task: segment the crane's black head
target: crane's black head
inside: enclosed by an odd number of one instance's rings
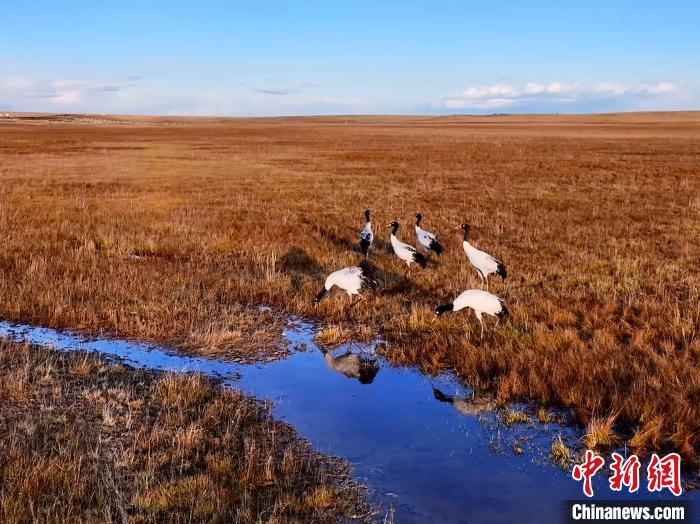
[[[369,222],[371,218],[371,211],[370,209],[366,209],[364,212],[364,216],[365,216],[367,222]]]
[[[314,303],[318,304],[326,295],[328,291],[324,287],[321,291],[320,290],[314,299]]]
[[[440,306],[436,308],[435,313],[435,317],[438,317],[447,312],[452,312],[454,308],[453,303],[449,303]]]
[[[419,226],[422,219],[422,214],[420,213],[416,213],[415,217],[416,221],[416,225]]]
[[[393,221],[386,227],[390,227],[392,231],[392,234],[396,234],[396,233],[399,228],[399,224],[397,221]]]
[[[467,240],[468,238],[469,233],[470,229],[471,226],[469,224],[465,223],[462,223],[460,227],[464,235],[464,240]]]

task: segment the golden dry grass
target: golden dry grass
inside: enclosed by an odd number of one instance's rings
[[[640,450],[670,446],[692,460],[700,448],[700,269],[700,178],[700,114],[694,113],[563,117],[348,118],[274,119],[121,119],[121,124],[78,125],[68,117],[0,122],[0,272],[0,315],[10,319],[172,343],[192,351],[255,354],[274,342],[280,326],[273,316],[252,307],[263,303],[285,312],[320,318],[334,325],[390,339],[388,358],[433,372],[451,368],[474,385],[493,387],[500,402],[524,399],[570,407],[581,424],[614,412]],[[421,210],[426,228],[441,235],[447,252],[426,270],[407,280],[404,267],[386,249],[386,231],[378,236],[374,260],[385,272],[386,289],[347,312],[347,297],[333,295],[315,308],[311,301],[327,272],[360,260],[354,248],[366,206],[374,210],[377,227],[398,218],[401,238],[414,243],[410,219]],[[455,226],[466,220],[473,225],[473,244],[506,261],[510,276],[504,285],[493,279],[491,289],[505,297],[512,316],[480,344],[475,319],[463,313],[429,322],[434,307],[479,282],[464,258]]]
[[[505,424],[509,427],[515,426],[517,424],[528,424],[530,421],[530,417],[524,412],[519,410],[507,409],[502,414],[502,419]]]
[[[620,436],[615,432],[614,427],[617,417],[614,413],[606,417],[595,417],[591,419],[586,429],[586,433],[582,439],[583,444],[590,450],[605,451],[619,444],[621,440]]]
[[[572,460],[572,454],[570,449],[564,442],[561,436],[556,436],[552,441],[550,453],[550,460],[555,464],[565,469],[568,469]]]
[[[4,523],[31,522],[326,522],[347,518],[367,510],[345,462],[310,451],[308,444],[286,425],[273,421],[260,403],[220,387],[197,375],[169,375],[133,370],[88,355],[72,354],[68,355],[0,340],[0,521]]]

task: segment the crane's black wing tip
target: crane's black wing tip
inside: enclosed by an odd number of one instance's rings
[[[366,239],[361,239],[359,243],[360,249],[363,255],[367,255],[370,246],[370,242]]]
[[[371,289],[375,289],[379,286],[381,278],[381,273],[378,267],[373,264],[365,259],[358,264],[362,271],[362,279]]]
[[[430,249],[434,252],[439,256],[443,253],[444,249],[440,243],[436,240],[432,240],[430,244]]]
[[[427,265],[427,260],[425,256],[420,253],[414,251],[413,256],[413,261],[417,263],[424,269]]]
[[[507,278],[508,274],[506,268],[502,261],[498,261],[497,264],[497,269],[496,273],[504,280]]]

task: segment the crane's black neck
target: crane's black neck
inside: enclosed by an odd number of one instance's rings
[[[467,228],[463,228],[463,240],[467,242],[469,241],[469,227],[465,227]]]
[[[448,312],[452,312],[454,310],[454,306],[453,303],[449,303],[437,307],[435,314],[439,316],[443,314]]]
[[[321,301],[326,295],[328,291],[325,287],[319,291],[315,298],[315,303],[317,303]]]
[[[396,224],[392,225],[391,234],[395,236],[399,228],[399,224]]]
[[[415,224],[416,226],[420,226],[420,223],[422,219],[422,216],[419,212],[416,216],[416,220]]]
[[[447,403],[452,404],[454,403],[454,398],[446,395],[439,390],[437,388],[433,387],[434,396],[436,400]]]
[[[367,223],[369,223],[371,219],[370,216],[370,210],[365,210],[364,215]]]

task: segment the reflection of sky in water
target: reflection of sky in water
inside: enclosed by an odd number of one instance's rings
[[[579,435],[569,428],[545,427],[535,421],[532,425],[504,428],[495,415],[469,416],[458,412],[452,404],[435,400],[431,386],[436,385],[447,395],[459,394],[460,388],[450,377],[429,378],[411,369],[393,367],[380,360],[381,368],[371,384],[363,384],[329,368],[321,353],[313,343],[314,329],[310,324],[295,321],[285,332],[286,339],[296,348],[309,350],[295,352],[287,359],[265,364],[247,366],[204,358],[181,356],[142,344],[116,340],[89,340],[67,333],[0,322],[0,336],[52,345],[60,349],[93,351],[115,356],[132,366],[174,371],[196,371],[223,379],[227,385],[237,387],[258,398],[274,400],[273,415],[293,426],[319,450],[347,458],[354,464],[356,476],[369,484],[377,504],[385,511],[392,506],[398,522],[433,519],[437,522],[558,522],[562,516],[561,501],[583,498],[580,484],[572,480],[568,472],[547,463],[546,458],[553,435],[560,433],[574,441]],[[614,494],[601,474],[595,480],[596,500],[652,498],[645,490],[645,477],[642,473],[642,494]],[[349,344],[332,352],[338,356],[349,350],[372,354],[374,347]],[[517,457],[512,450],[512,443],[519,436],[525,453]],[[700,499],[700,493],[695,491],[683,498]]]

